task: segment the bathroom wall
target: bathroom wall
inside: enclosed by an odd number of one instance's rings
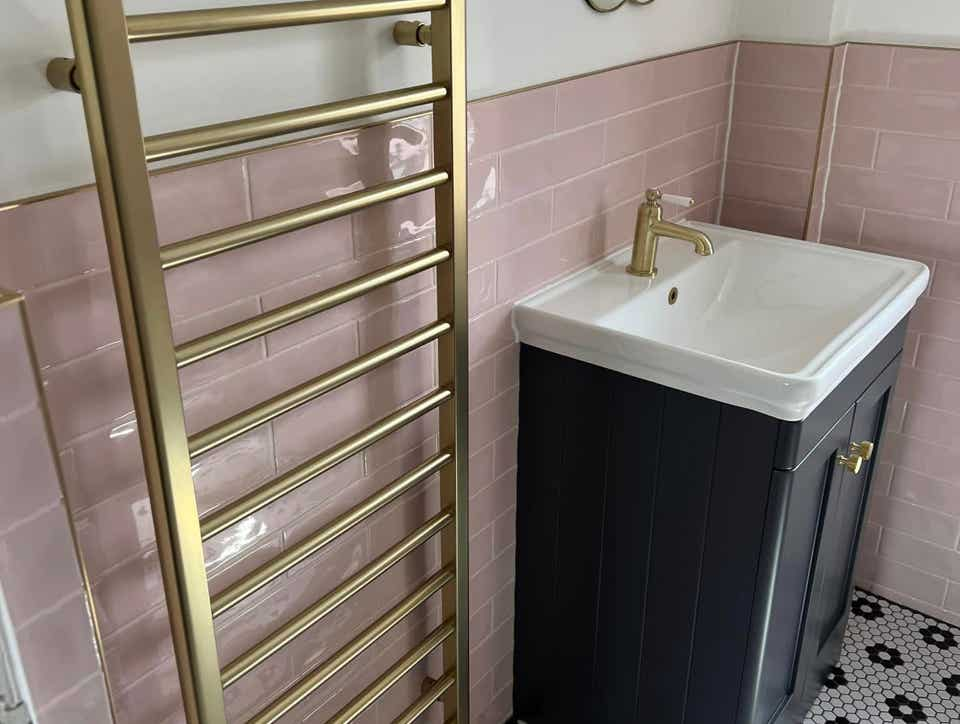
[[[718,214],[735,45],[730,44],[638,64],[471,104],[470,140],[471,678],[474,722],[502,724],[511,709],[517,398],[517,351],[508,319],[512,301],[628,242],[640,197],[648,185],[695,196],[700,202],[687,216],[714,221]],[[123,355],[95,194],[87,190],[0,211],[0,283],[24,291],[55,435],[106,642],[106,662],[120,724],[174,722],[182,717]],[[430,118],[422,116],[153,177],[161,244],[422,170],[431,164]],[[433,244],[432,195],[427,193],[170,272],[167,285],[177,340],[187,339],[423,250]],[[433,275],[425,273],[187,369],[180,378],[191,432],[434,319]],[[201,511],[211,510],[430,389],[437,379],[431,350],[425,348],[196,460],[194,475]],[[207,568],[216,591],[419,462],[437,446],[432,416],[390,437],[207,543]],[[381,552],[438,506],[434,482],[218,620],[220,658],[229,660]],[[324,659],[438,563],[436,546],[427,547],[227,690],[231,721],[255,710],[296,674]],[[322,722],[439,620],[434,601],[283,721]],[[411,674],[362,721],[388,723],[412,696],[426,670],[438,673],[435,660]]]
[[[26,685],[27,708],[35,724],[78,724],[111,720],[102,666],[95,645],[88,605],[58,473],[56,455],[51,446],[21,298],[0,291],[0,440],[0,587],[0,594],[17,647]]]
[[[819,146],[821,124],[832,54],[831,47],[774,43],[743,42],[739,45],[731,131],[721,220],[725,225],[802,239],[806,225]]]
[[[913,314],[885,442],[884,463],[878,472],[860,564],[860,582],[880,593],[956,623],[960,617],[960,279],[960,51],[855,44],[847,47],[828,174],[822,232],[822,241],[923,260],[932,270],[934,280]]]

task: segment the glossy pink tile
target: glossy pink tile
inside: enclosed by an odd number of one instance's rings
[[[932,478],[902,467],[897,467],[893,475],[890,491],[891,496],[947,514],[960,517],[960,486]]]
[[[677,139],[649,151],[647,155],[646,184],[654,186],[664,185],[712,163],[715,139],[712,129],[707,129]]]
[[[804,209],[759,202],[727,196],[724,201],[722,215],[722,223],[727,226],[794,238],[801,238],[807,214]]]
[[[630,110],[642,107],[655,101],[653,85],[654,63],[646,62],[589,75],[562,83],[558,85],[557,117],[559,130],[566,130],[615,116]]]
[[[39,409],[33,408],[6,419],[0,419],[0,459],[5,460],[0,476],[0,494],[4,503],[0,508],[0,534],[59,502],[61,495],[55,464],[42,413]]]
[[[539,139],[551,134],[555,129],[557,106],[557,88],[548,86],[543,88],[513,93],[487,100],[471,103],[468,107],[468,143],[471,156],[476,158]]]
[[[731,43],[723,45],[665,57],[651,62],[653,69],[652,90],[654,101],[685,94],[712,86],[730,82],[732,75],[736,44]]]
[[[921,340],[917,357],[917,366],[921,369],[940,373],[955,377],[960,377],[960,341],[924,336]]]
[[[518,410],[518,389],[514,388],[503,393],[490,402],[471,413],[470,418],[471,431],[470,442],[470,448],[471,454],[478,451],[483,447],[517,424]]]
[[[960,221],[960,181],[954,185],[953,198],[948,218],[953,221]]]
[[[147,722],[155,722],[165,724],[181,724],[185,721],[176,666],[172,660],[168,660],[142,678],[116,697],[117,724],[143,724]]]
[[[945,218],[953,184],[942,180],[915,178],[908,184],[904,184],[902,177],[897,174],[879,172],[843,167],[837,167],[832,170],[828,193],[832,202],[939,218]]]
[[[932,290],[932,295],[955,301],[960,301],[960,264],[953,264],[948,262],[940,261],[937,265],[934,274]]]
[[[96,605],[102,633],[105,637],[159,605],[163,600],[163,589],[160,570],[155,549],[151,549],[109,571],[98,581],[93,581],[93,595]]]
[[[877,144],[878,132],[872,129],[857,128],[841,126],[836,128],[832,149],[832,163],[838,165],[857,166],[867,168],[872,168]]]
[[[108,268],[107,251],[104,239],[98,199],[94,189],[86,190],[0,211],[0,286],[23,290],[51,282],[67,279],[86,272]]]
[[[871,562],[869,580],[883,589],[890,589],[896,592],[904,593],[930,604],[938,605],[943,601],[946,590],[946,580],[931,575],[925,572],[879,556],[868,556]]]
[[[960,519],[932,510],[911,504],[897,499],[873,495],[869,512],[869,519],[887,528],[898,530],[934,544],[951,548],[955,546],[960,528]]]
[[[774,43],[742,42],[740,47],[737,63],[737,82],[783,86],[788,86],[822,90],[828,82],[832,49],[826,46],[798,45]]]
[[[491,308],[496,302],[496,264],[491,263],[485,266],[475,269],[468,274],[468,312],[471,318]]]
[[[952,179],[960,178],[960,140],[954,140],[901,134],[881,133],[876,163],[876,169],[906,174]]]
[[[578,130],[554,136],[523,147],[506,152],[502,156],[502,197],[508,201],[533,193],[599,166],[602,162],[604,129],[602,125],[598,124]]]
[[[960,261],[960,247],[956,243],[957,234],[960,230],[960,225],[935,219],[903,215],[867,209],[861,239],[863,244],[890,250],[893,254]]]
[[[607,166],[559,186],[555,191],[554,228],[562,228],[592,216],[599,215],[611,207],[625,200],[641,195],[645,188],[645,176],[646,156],[640,155]]]
[[[805,208],[808,202],[811,190],[812,178],[811,172],[759,164],[749,164],[731,161],[727,163],[726,184],[726,195],[750,199],[771,204]]]
[[[139,679],[173,657],[173,649],[167,608],[163,605],[156,607],[109,636],[104,643],[107,670],[113,686],[121,691],[136,683]]]
[[[888,46],[875,45],[851,44],[847,46],[844,68],[844,74],[843,83],[851,85],[878,86],[887,86],[889,78],[894,49]]]
[[[0,386],[0,419],[34,404],[38,394],[35,374],[27,343],[27,334],[21,315],[20,303],[0,306],[0,359],[4,372]]]
[[[749,123],[797,128],[816,132],[820,126],[823,103],[824,89],[814,90],[761,85],[753,85],[738,83],[735,91],[733,117],[734,123]]]
[[[437,320],[437,298],[436,291],[432,289],[386,306],[359,321],[358,328],[359,352],[363,354],[393,341]]]
[[[107,695],[102,676],[95,674],[83,681],[74,688],[59,696],[53,701],[44,706],[37,715],[36,724],[87,724],[91,722],[109,722],[112,718]]]
[[[909,90],[846,86],[841,98],[838,121],[842,125],[857,126],[940,136],[946,138],[960,138],[960,95],[952,96]]]
[[[931,334],[956,340],[960,338],[960,304],[951,301],[926,298],[920,298],[911,316],[910,323],[911,331]]]
[[[762,126],[740,123],[734,126],[730,139],[729,158],[734,160],[755,162],[807,170],[812,169],[815,161],[818,138],[818,133],[798,129]]]
[[[550,232],[553,203],[553,191],[546,191],[497,208],[472,220],[469,229],[469,263],[471,268],[487,263],[525,244],[542,238]]]
[[[860,232],[864,217],[864,210],[858,207],[850,206],[841,206],[836,204],[828,203],[824,211],[822,233],[822,239],[853,244],[858,243],[860,236]]]
[[[956,94],[960,94],[960,54],[951,49],[918,48],[912,47],[895,47],[894,52],[889,85],[896,87]]]

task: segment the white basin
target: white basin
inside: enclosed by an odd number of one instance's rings
[[[653,281],[625,273],[631,250],[623,250],[515,304],[512,323],[520,342],[681,390],[790,421],[803,420],[910,311],[928,283],[928,267],[918,262],[701,223],[691,224],[711,237],[716,252],[710,257],[695,256],[690,243],[661,238],[657,263],[659,274]],[[667,301],[673,288],[679,293],[673,305]]]

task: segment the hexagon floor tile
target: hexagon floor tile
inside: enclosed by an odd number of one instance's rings
[[[854,592],[853,604],[840,660],[833,670],[803,724],[959,724],[960,719],[960,629],[860,590]]]

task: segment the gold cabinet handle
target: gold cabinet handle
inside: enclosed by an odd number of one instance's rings
[[[858,454],[844,455],[839,453],[837,462],[855,475],[860,473],[865,458]]]
[[[851,443],[850,448],[850,452],[853,454],[860,455],[865,461],[869,461],[872,457],[874,453],[875,445],[872,441],[862,441],[855,443]]]

